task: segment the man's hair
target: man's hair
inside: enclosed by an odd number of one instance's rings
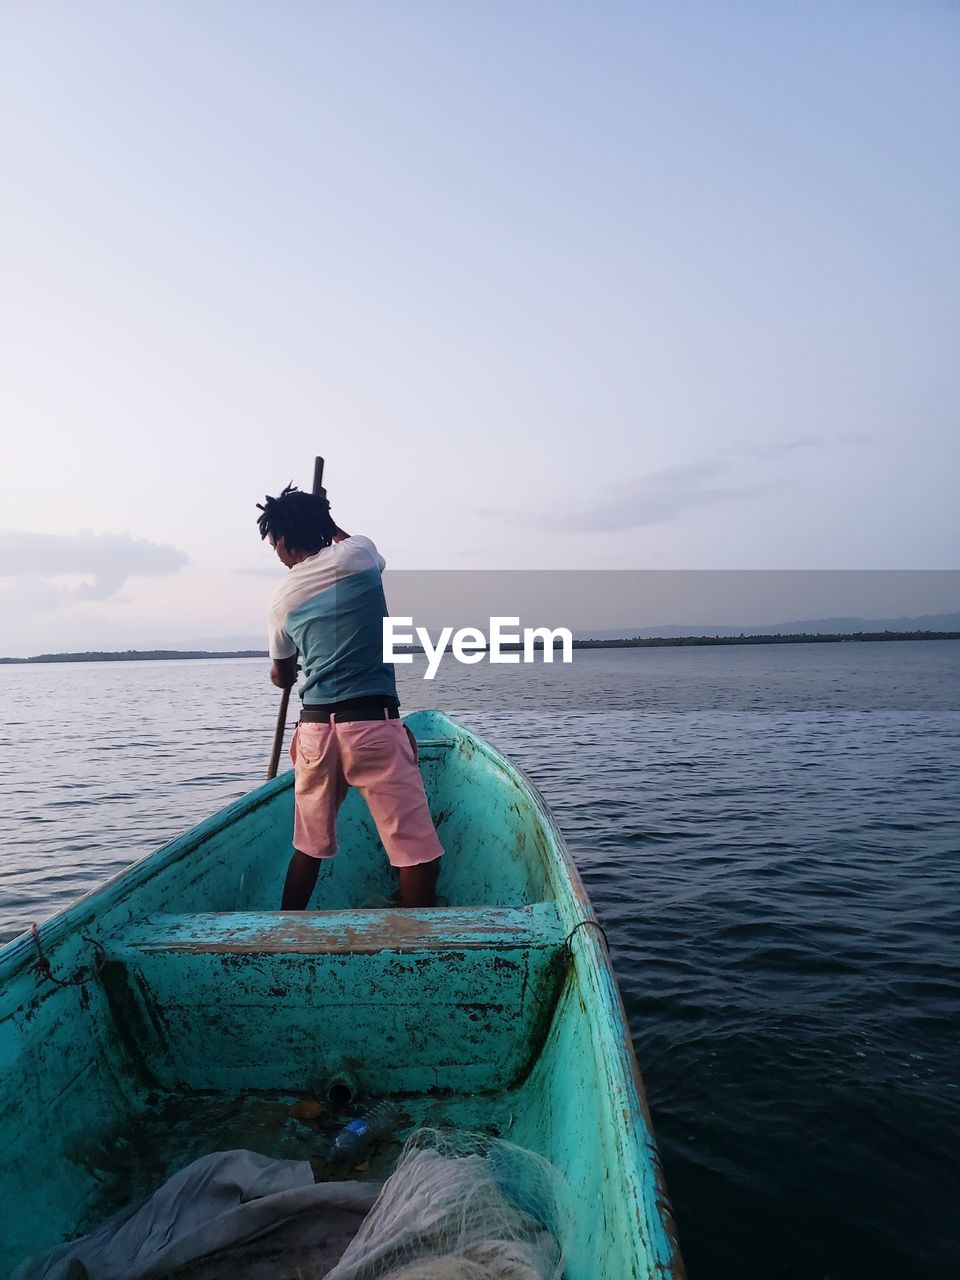
[[[326,497],[300,491],[292,483],[283,489],[279,497],[266,496],[264,504],[256,504],[261,513],[257,521],[262,539],[270,537],[275,544],[282,537],[288,550],[295,553],[312,554],[331,545],[337,527],[330,515],[329,503]]]

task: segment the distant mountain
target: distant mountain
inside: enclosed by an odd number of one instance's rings
[[[667,638],[683,636],[718,636],[722,637],[778,635],[853,634],[864,632],[960,631],[960,611],[945,614],[893,619],[869,619],[844,617],[790,621],[776,624],[731,626],[708,624],[674,624],[656,627],[622,627],[610,629],[583,628],[574,630],[574,638],[610,639],[629,638]]]

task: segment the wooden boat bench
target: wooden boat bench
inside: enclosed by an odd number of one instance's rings
[[[417,1092],[436,1087],[470,1091],[503,1090],[522,1079],[539,1053],[560,994],[568,959],[565,934],[554,902],[515,907],[164,914],[153,914],[105,937],[102,979],[116,1026],[132,1059],[144,1065],[157,1087],[198,1090],[273,1089],[299,1082],[304,1089],[324,1090],[333,1079],[348,1077],[363,1092]]]

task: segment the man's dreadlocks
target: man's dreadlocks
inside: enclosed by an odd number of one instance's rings
[[[330,515],[329,503],[325,495],[316,495],[300,491],[292,483],[283,489],[279,497],[266,496],[264,504],[256,504],[261,513],[257,521],[262,539],[270,537],[273,544],[282,538],[289,552],[311,555],[330,545],[338,528]]]

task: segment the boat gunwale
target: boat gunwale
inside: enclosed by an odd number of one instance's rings
[[[581,958],[599,980],[596,989],[604,1004],[607,1017],[602,1025],[597,1018],[593,1027],[596,1049],[607,1048],[613,1040],[614,1061],[598,1051],[597,1066],[609,1076],[615,1060],[627,1103],[627,1112],[620,1118],[624,1128],[644,1131],[646,1152],[656,1181],[656,1207],[671,1254],[665,1261],[651,1256],[651,1266],[656,1273],[674,1280],[685,1280],[686,1272],[680,1252],[674,1216],[654,1134],[652,1118],[622,996],[616,976],[605,931],[597,919],[593,906],[560,828],[542,793],[526,772],[479,733],[451,719],[451,723],[470,739],[532,798],[551,841],[555,859],[566,871],[570,893],[556,896],[560,908],[563,895],[572,900],[583,914],[566,935],[566,945],[575,965]],[[626,1173],[638,1194],[647,1173],[636,1157],[635,1144],[620,1151],[634,1168]],[[604,1036],[604,1027],[617,1026],[618,1036]],[[639,1231],[645,1245],[653,1245],[647,1233]],[[575,955],[572,946],[576,934],[581,935]],[[590,929],[581,928],[586,923],[596,926]]]
[[[130,891],[156,874],[159,870],[173,865],[211,837],[259,808],[293,785],[294,773],[290,770],[240,797],[158,848],[144,854],[113,875],[98,883],[72,903],[36,926],[36,936],[41,944],[53,945],[94,916],[96,909],[115,905],[123,896],[122,891]],[[16,977],[29,960],[37,961],[37,949],[33,934],[33,925],[0,947],[0,980]]]

